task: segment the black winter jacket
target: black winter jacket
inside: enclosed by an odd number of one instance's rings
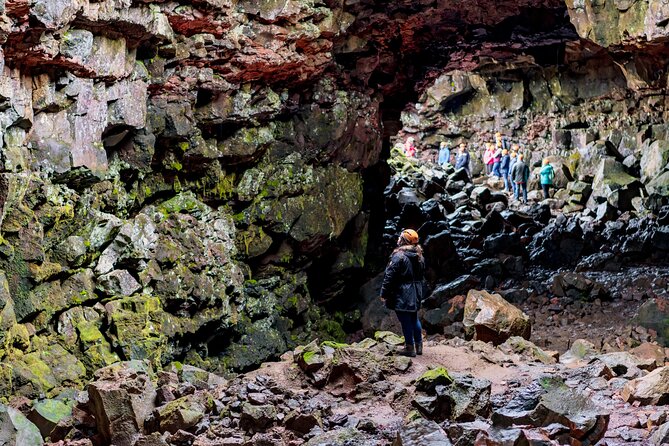
[[[423,293],[425,263],[418,246],[403,246],[394,251],[386,269],[381,291],[381,295],[386,301],[386,306],[390,309],[398,311],[418,311],[424,298]]]
[[[512,181],[516,183],[525,183],[528,181],[530,173],[529,167],[522,161],[517,161],[514,165],[510,173]]]

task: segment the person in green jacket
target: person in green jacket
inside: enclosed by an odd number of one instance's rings
[[[542,164],[542,168],[540,172],[540,180],[541,186],[543,191],[544,199],[550,198],[549,192],[554,180],[555,173],[554,169],[550,163],[548,159],[544,159]]]

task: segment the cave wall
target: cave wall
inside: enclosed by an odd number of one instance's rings
[[[421,89],[419,98],[401,113],[402,129],[392,139],[398,144],[412,134],[427,153],[435,153],[441,140],[453,147],[464,141],[474,157],[474,172],[481,172],[484,143],[494,141],[494,132],[503,132],[529,159],[532,167],[538,168],[546,156],[558,170],[558,202],[551,205],[567,212],[576,212],[588,208],[594,212],[602,205],[600,211],[609,218],[630,211],[641,214],[656,211],[668,202],[667,143],[667,83],[669,56],[663,44],[666,34],[662,32],[667,12],[655,2],[567,2],[569,17],[578,36],[563,35],[562,41],[547,45],[531,48],[521,55],[499,50],[497,59],[491,58],[484,48],[469,53],[467,71],[452,62],[441,69],[436,77]],[[584,187],[593,192],[589,199],[578,191]]]
[[[10,0],[0,7],[1,70],[0,83],[0,204],[2,208],[0,224],[0,357],[5,365],[0,393],[53,394],[65,383],[80,383],[95,369],[120,359],[148,359],[161,364],[176,359],[215,369],[244,370],[309,337],[341,338],[347,316],[327,317],[315,301],[341,296],[348,278],[364,267],[370,235],[374,234],[380,194],[379,162],[387,153],[389,137],[401,128],[400,111],[447,71],[460,70],[462,78],[495,78],[494,70],[524,61],[501,88],[512,88],[499,105],[506,126],[515,125],[514,112],[531,110],[525,99],[534,83],[552,83],[545,53],[579,39],[560,0],[449,1],[393,2],[326,0],[228,1]],[[473,101],[461,125],[491,120]],[[618,70],[611,64],[606,86],[625,89]],[[568,80],[560,83],[564,98],[586,85],[568,86]],[[544,97],[540,106],[553,110],[559,102]],[[483,66],[493,70],[488,74],[467,74]],[[574,120],[555,109],[566,125]],[[430,129],[416,128],[429,137]]]

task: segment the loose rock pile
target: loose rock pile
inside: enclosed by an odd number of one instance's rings
[[[648,360],[628,352],[602,354],[581,340],[559,364],[554,355],[517,336],[496,347],[488,342],[456,340],[426,343],[424,356],[410,359],[393,354],[401,339],[391,333],[379,332],[375,339],[367,339],[352,345],[314,342],[286,354],[281,362],[265,364],[261,369],[228,380],[195,367],[176,363],[157,372],[145,361],[122,362],[100,370],[85,391],[66,392],[52,399],[13,401],[13,407],[1,407],[6,415],[0,439],[23,446],[48,444],[62,446],[137,446],[304,445],[357,446],[377,444],[416,445],[596,444],[643,444],[667,437],[668,396],[665,357]]]

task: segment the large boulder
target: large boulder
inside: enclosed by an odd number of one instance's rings
[[[509,303],[498,294],[491,294],[486,291],[470,290],[466,297],[463,322],[467,334],[475,339],[496,344],[501,344],[512,336],[520,336],[528,340],[531,332],[531,324],[528,316],[519,309]]]
[[[640,162],[641,174],[641,180],[647,182],[652,179],[655,178],[664,171],[665,167],[669,161],[669,141],[661,140],[656,140],[647,149],[643,150]]]
[[[600,203],[608,203],[621,211],[632,210],[632,199],[640,195],[641,185],[638,179],[627,173],[623,165],[611,157],[603,157],[600,162],[595,172],[595,176],[592,183],[592,193],[588,202],[588,207],[592,209],[596,208]]]
[[[637,401],[642,404],[647,405],[659,405],[669,403],[669,366],[665,366],[654,370],[645,376],[640,378],[635,379],[627,383],[623,389],[622,396],[624,400],[631,403]]]
[[[88,386],[90,406],[95,417],[98,431],[105,442],[120,446],[132,446],[140,434],[144,433],[144,423],[153,411],[156,397],[156,389],[150,378],[150,368],[147,362],[137,361],[129,361],[110,366],[96,372],[96,380]]]

